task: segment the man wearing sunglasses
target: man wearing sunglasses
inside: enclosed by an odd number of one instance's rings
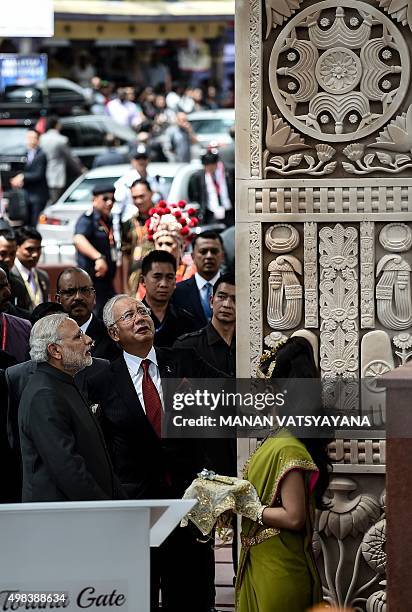
[[[116,241],[114,236],[111,212],[114,202],[114,186],[109,184],[96,185],[93,191],[93,208],[81,215],[76,224],[74,233],[73,242],[77,251],[77,260],[79,267],[87,271],[91,278],[96,292],[96,303],[95,310],[97,317],[101,315],[105,302],[115,294],[113,282],[116,273],[117,259]]]
[[[90,276],[84,269],[72,267],[64,270],[59,276],[57,280],[57,301],[62,305],[63,309],[71,318],[75,320],[83,332],[88,334],[94,342],[92,349],[92,356],[105,359],[112,361],[120,356],[121,352],[116,344],[109,336],[102,320],[96,317],[93,313],[96,303],[96,293]]]
[[[211,463],[206,442],[200,439],[162,439],[161,426],[164,403],[162,380],[166,378],[180,380],[184,378],[220,378],[222,374],[202,360],[194,351],[153,347],[155,328],[149,311],[141,301],[123,294],[111,298],[104,307],[103,319],[110,335],[122,350],[122,356],[110,364],[108,371],[90,380],[89,394],[93,401],[100,404],[101,423],[115,471],[129,496],[136,499],[161,499],[180,498],[202,467]],[[162,593],[162,608],[170,612],[209,612],[214,607],[214,560],[212,546],[198,541],[202,534],[191,529],[178,527],[152,555],[151,578],[151,612],[158,611],[159,589]],[[174,385],[172,379],[167,384]]]

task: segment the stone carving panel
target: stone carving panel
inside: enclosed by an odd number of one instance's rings
[[[317,245],[317,223],[313,222],[306,222],[304,225],[304,286],[305,290],[304,294],[305,298],[305,327],[310,328],[317,328],[319,323],[318,310],[318,268]]]
[[[277,224],[270,227],[265,234],[265,243],[267,248],[274,253],[287,253],[298,247],[300,240],[298,231],[291,224]]]
[[[272,28],[275,28],[280,25],[291,16],[293,15],[300,5],[303,0],[265,0],[266,16],[267,27],[266,32],[266,39],[269,35]]]
[[[377,315],[381,324],[390,329],[397,330],[406,330],[412,326],[412,306],[411,285],[410,278],[411,268],[407,261],[400,255],[394,254],[390,254],[382,257],[378,263],[376,272],[376,276],[380,278],[376,286]]]
[[[327,0],[311,5],[290,19],[277,37],[272,50],[269,65],[269,82],[274,99],[282,115],[299,131],[313,138],[330,142],[346,142],[365,137],[383,126],[398,109],[408,89],[410,73],[409,55],[406,43],[396,25],[379,10],[364,2],[349,0],[339,2],[336,8],[336,0]],[[330,9],[335,11],[333,18]]]
[[[379,499],[375,496],[358,491],[358,485],[353,479],[344,477],[334,477],[330,483],[331,507],[318,513],[314,544],[315,551],[322,555],[322,563],[324,575],[324,599],[332,605],[352,607],[357,610],[361,610],[360,604],[366,605],[374,597],[382,597],[380,589],[376,589],[385,573],[386,567],[385,539],[386,527],[384,495]]]
[[[250,315],[249,319],[250,339],[250,376],[254,378],[259,360],[262,353],[262,317],[261,302],[262,288],[261,275],[262,267],[261,246],[262,232],[260,223],[254,223],[249,225],[249,274],[250,278],[249,285]]]
[[[250,4],[249,17],[250,56],[249,72],[250,76],[249,83],[250,98],[249,107],[250,160],[251,176],[258,177],[261,171],[261,157],[260,153],[261,147],[260,139],[261,131],[261,37],[260,33],[261,25],[261,4],[260,0],[249,0]]]
[[[297,258],[291,255],[283,255],[278,257],[269,264],[268,269],[270,273],[268,283],[269,289],[269,293],[267,309],[267,320],[270,327],[276,330],[285,330],[292,329],[298,326],[302,318],[303,294],[302,286],[297,275],[302,276],[302,264]]]
[[[340,386],[336,384],[338,378],[354,379],[358,372],[358,265],[358,237],[356,228],[337,224],[332,227],[324,227],[319,231],[320,295],[319,301],[321,322],[320,331],[320,365],[323,376],[331,380],[330,385],[324,384],[325,402],[339,407],[344,411],[356,409],[358,402],[358,390],[356,382],[352,384],[346,383]]]
[[[404,252],[409,250],[412,245],[412,231],[409,226],[403,223],[390,223],[383,227],[379,234],[379,241],[384,249],[393,252]]]
[[[374,0],[378,2],[380,7],[382,8],[393,18],[404,25],[408,25],[412,31],[412,8],[411,4],[409,0]]]
[[[361,295],[360,308],[361,328],[373,328],[375,324],[375,313],[374,292],[375,276],[374,272],[375,262],[375,247],[374,243],[375,223],[368,221],[360,222],[360,291]]]
[[[275,184],[268,186],[266,181],[264,186],[250,185],[249,192],[250,212],[257,213],[306,214],[311,215],[343,213],[350,215],[362,214],[363,218],[370,215],[370,220],[374,220],[374,213],[391,213],[395,221],[397,213],[412,213],[412,179],[406,179],[402,182],[394,184],[382,179],[376,180],[365,178],[361,183],[356,179],[346,179],[345,183],[336,185],[336,181],[316,180],[310,182],[297,179],[294,183],[286,181],[279,186]]]

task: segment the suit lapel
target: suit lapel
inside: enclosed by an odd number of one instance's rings
[[[129,410],[136,416],[144,416],[145,414],[142,406],[141,405],[131,378],[125,361],[123,357],[121,357],[112,363],[112,367],[114,375],[114,383],[117,392]]]
[[[201,303],[199,291],[196,284],[194,275],[190,280],[190,301],[193,305],[193,309],[197,317],[202,321],[203,325],[207,325],[207,321],[203,309],[202,303]]]

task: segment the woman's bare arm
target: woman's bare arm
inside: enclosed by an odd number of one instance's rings
[[[286,475],[281,484],[281,488],[280,492],[282,505],[281,507],[269,507],[265,508],[262,514],[262,521],[265,527],[281,528],[299,531],[305,525],[306,517],[305,485],[303,474],[297,470],[293,470]]]

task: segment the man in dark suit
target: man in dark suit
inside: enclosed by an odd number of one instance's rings
[[[0,228],[0,264],[4,264],[8,271],[10,273],[14,265],[16,256],[17,246],[15,232],[8,226]],[[13,305],[26,311],[28,317],[31,305],[31,301],[24,285],[23,281],[13,274],[9,274],[9,280],[11,291],[11,302]]]
[[[30,311],[39,304],[48,300],[49,288],[49,278],[47,272],[38,268],[37,265],[41,256],[42,238],[41,234],[33,227],[26,226],[16,230],[16,241],[17,245],[16,258],[10,274],[15,276],[24,284],[26,292],[28,298],[30,302]]]
[[[17,363],[22,362],[28,358],[29,340],[31,325],[28,321],[13,314],[10,311],[14,312],[10,304],[11,291],[6,271],[0,266],[0,349],[15,357]]]
[[[77,323],[65,314],[51,314],[36,322],[31,335],[31,357],[37,364],[36,371],[31,377],[22,395],[19,410],[19,427],[23,467],[22,502],[45,501],[108,500],[122,494],[117,489],[116,481],[100,428],[82,395],[74,383],[74,375],[92,363],[90,348],[92,341],[90,337],[82,333]]]
[[[212,231],[205,231],[195,237],[193,244],[193,260],[196,266],[197,270],[196,274],[192,277],[177,284],[175,291],[172,297],[172,303],[190,312],[196,319],[196,325],[197,329],[201,329],[210,321],[212,314],[210,303],[214,285],[220,274],[220,267],[223,263],[224,255],[223,247],[220,235]]]
[[[166,251],[154,249],[142,259],[142,284],[146,290],[146,294],[143,300],[144,305],[148,306],[151,311],[151,317],[155,326],[154,346],[171,347],[178,337],[196,329],[196,321],[191,313],[170,303],[170,300],[176,286],[176,260],[172,254]]]
[[[88,273],[83,269],[76,267],[66,268],[59,276],[57,280],[57,299],[67,314],[76,321],[80,328],[91,337],[94,343],[92,347],[92,356],[106,359],[112,361],[120,356],[121,352],[117,345],[109,336],[104,323],[93,314],[96,303],[96,293],[91,279]]]
[[[29,360],[15,365],[9,363],[5,372],[5,378],[7,393],[3,396],[8,398],[7,408],[4,409],[4,414],[7,415],[5,433],[7,429],[7,434],[9,451],[13,456],[14,465],[16,466],[14,479],[18,486],[15,487],[16,495],[15,499],[9,501],[21,501],[21,489],[22,473],[20,443],[18,428],[18,410],[21,397],[31,377],[37,371],[37,362]],[[75,384],[87,400],[87,382],[88,378],[95,376],[104,370],[108,368],[109,362],[105,359],[93,358],[93,362],[91,366],[79,371],[74,377]],[[42,318],[50,314],[63,312],[63,307],[58,302],[47,302],[41,304],[33,310],[31,317],[31,321],[32,325]]]
[[[201,158],[203,168],[195,172],[190,179],[188,187],[189,201],[199,203],[199,217],[204,224],[217,223],[224,223],[228,226],[233,225],[234,219],[233,202],[231,198],[234,194],[230,190],[230,181],[229,176],[223,164],[220,160],[218,154],[208,151]]]
[[[110,372],[91,380],[91,397],[100,404],[102,426],[116,472],[130,497],[139,498],[179,498],[196,475],[208,461],[202,440],[167,440],[161,438],[161,418],[163,411],[163,393],[161,383],[164,378],[180,379],[184,376],[193,378],[216,377],[221,374],[209,366],[192,351],[173,351],[167,348],[153,348],[154,326],[149,310],[142,303],[126,295],[119,295],[109,300],[104,309],[103,317],[110,334],[123,350],[122,357],[110,364]],[[162,608],[170,612],[204,612],[214,608],[213,551],[210,545],[198,542],[199,533],[187,528],[176,528],[159,549],[153,553],[151,577],[152,611],[157,610],[159,587],[162,591]]]
[[[47,161],[47,157],[39,145],[40,134],[34,129],[29,129],[26,134],[27,152],[27,160],[22,173],[15,176],[10,181],[13,188],[24,188],[26,193],[29,206],[28,222],[31,226],[36,227],[41,212],[46,206],[49,196],[49,191],[46,177]]]

